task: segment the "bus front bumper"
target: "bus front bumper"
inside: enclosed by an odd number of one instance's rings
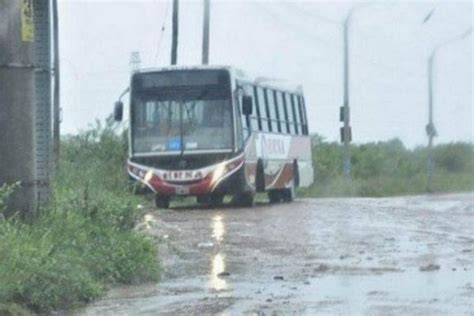
[[[239,156],[202,169],[192,170],[162,170],[141,165],[128,161],[127,169],[130,176],[146,185],[151,191],[160,196],[189,195],[204,195],[217,192],[225,194],[240,186],[240,179],[241,170],[243,170],[244,160],[243,154]]]

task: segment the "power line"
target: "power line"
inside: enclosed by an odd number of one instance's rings
[[[285,6],[287,8],[294,11],[298,11],[298,14],[301,15],[301,14],[311,18],[317,20],[339,27],[339,28],[342,27],[342,22],[338,20],[331,19],[321,15],[313,14],[315,13],[310,13],[300,7],[298,7],[295,3],[289,4],[291,3],[282,2]]]
[[[252,4],[259,6],[261,10],[278,22],[278,24],[284,24],[287,30],[291,28],[298,31],[290,33],[293,35],[303,37],[311,41],[315,40],[321,43],[327,45],[324,47],[336,50],[340,52],[343,48],[341,44],[323,39],[321,37],[315,36],[313,34],[301,32],[302,27],[298,27],[295,23],[288,23],[278,16],[276,15],[280,15],[279,13],[275,14],[275,10],[271,13],[272,9],[269,7],[257,2],[252,2]],[[391,74],[394,72],[402,73],[406,73],[407,75],[411,75],[411,73],[406,71],[401,70],[399,67],[393,66],[392,67],[387,64],[383,64],[375,61],[362,54],[354,52],[351,52],[352,58],[354,59],[364,60],[368,65],[384,71]],[[337,22],[331,19],[325,19],[329,23],[342,25],[342,22]],[[320,15],[314,15],[310,13],[306,12],[305,14],[308,16],[312,16],[316,19],[320,19]]]
[[[290,23],[288,23],[281,18],[277,16],[277,14],[271,12],[272,10],[270,7],[263,4],[259,2],[249,2],[261,8],[259,9],[262,9],[258,12],[263,12],[275,20],[279,22],[277,23],[280,25],[286,26],[286,27],[295,29],[295,25]],[[320,37],[314,36],[315,35],[310,36],[306,35],[306,33],[297,32],[298,35],[305,37],[312,40],[316,40],[323,43],[330,45],[332,44],[328,41]]]
[[[154,64],[157,64],[158,62],[159,57],[161,54],[161,49],[163,41],[164,35],[166,28],[166,24],[169,10],[170,4],[170,3],[171,2],[167,1],[164,17],[163,15],[163,22],[161,26],[161,31],[157,44],[157,49],[154,60],[155,61]]]

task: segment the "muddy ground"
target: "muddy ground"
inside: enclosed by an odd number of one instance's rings
[[[161,238],[160,257],[163,272],[160,283],[112,289],[104,299],[72,314],[77,315],[210,315],[450,315],[474,315],[474,211],[472,194],[446,195],[374,199],[301,199],[293,203],[276,205],[260,204],[250,209],[221,208],[217,209],[177,209],[151,212],[139,228]]]

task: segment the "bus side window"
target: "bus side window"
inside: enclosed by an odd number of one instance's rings
[[[261,116],[262,118],[261,112],[262,114],[261,107],[261,103],[259,99],[258,93],[258,89],[256,86],[252,86],[253,90],[254,107],[257,118],[257,121],[258,125],[256,131],[261,131],[262,129],[262,121]]]
[[[286,99],[287,94],[283,92],[281,92],[280,95],[282,103],[282,107],[283,107],[285,123],[286,131],[287,134],[291,134],[290,125],[290,117],[288,112],[288,108],[287,97]]]
[[[285,98],[286,107],[288,115],[288,119],[289,131],[290,134],[295,134],[294,116],[291,103],[291,96],[289,93],[285,93]]]
[[[283,132],[282,131],[281,126],[281,122],[283,114],[279,109],[281,102],[280,100],[280,103],[277,97],[277,91],[274,90],[273,92],[273,96],[275,113],[276,114],[275,117],[277,121],[277,128],[279,133]]]
[[[238,106],[237,107],[238,112],[239,110],[239,115],[241,119],[240,124],[244,137],[244,139],[247,139],[250,135],[250,117],[247,116],[242,113],[242,96],[244,95],[245,91],[245,86],[240,85],[239,81],[238,83],[237,81],[237,87],[236,92],[237,90],[236,97]],[[237,126],[237,130],[239,130],[239,126]]]
[[[256,99],[254,95],[254,90],[252,86],[250,85],[246,85],[244,86],[245,94],[251,97],[252,99],[252,104],[253,106],[252,113],[249,117],[250,129],[250,131],[258,131],[259,128],[258,123],[259,116],[258,114],[258,110],[256,106]]]
[[[308,124],[306,108],[305,99],[302,95],[301,99],[302,101],[302,110],[304,122],[303,129],[303,133],[304,135],[308,135],[309,131],[308,130]]]
[[[257,87],[257,96],[258,104],[260,112],[261,124],[261,131],[269,131],[268,119],[266,107],[266,103],[264,90],[260,87]]]
[[[268,131],[272,132],[272,117],[270,108],[273,106],[273,102],[270,103],[270,98],[268,97],[272,94],[270,93],[269,93],[268,89],[264,89],[264,94],[266,114],[267,123],[268,127]]]
[[[284,134],[288,134],[289,133],[288,118],[283,92],[277,92],[277,98],[279,113],[281,124],[281,130]]]
[[[247,138],[249,134],[249,132],[248,128],[246,128],[245,116],[242,114],[241,109],[241,97],[236,93],[235,92],[235,97],[237,116],[241,118],[240,120],[238,119],[235,120],[236,124],[236,147],[240,149],[243,145],[243,140]],[[239,87],[237,84],[237,89],[239,89]]]
[[[291,97],[291,105],[294,121],[295,134],[299,134],[299,121],[300,121],[298,116],[297,113],[298,112],[296,108],[297,108],[296,96],[292,94]]]
[[[302,96],[298,96],[297,99],[298,99],[298,103],[299,121],[300,126],[299,124],[301,130],[301,134],[305,135],[305,118],[303,104],[303,98]]]

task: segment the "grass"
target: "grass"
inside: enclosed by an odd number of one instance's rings
[[[49,207],[41,212],[40,216],[31,223],[22,222],[16,215],[0,221],[0,315],[26,315],[30,313],[48,313],[54,310],[67,308],[99,298],[109,286],[119,283],[133,283],[158,280],[159,270],[155,242],[148,237],[132,229],[143,213],[136,207],[140,200],[130,193],[124,168],[126,153],[125,137],[117,135],[110,124],[103,126],[98,123],[95,127],[62,143],[60,172],[56,175],[53,198]],[[0,209],[13,188],[5,186],[0,189]]]

